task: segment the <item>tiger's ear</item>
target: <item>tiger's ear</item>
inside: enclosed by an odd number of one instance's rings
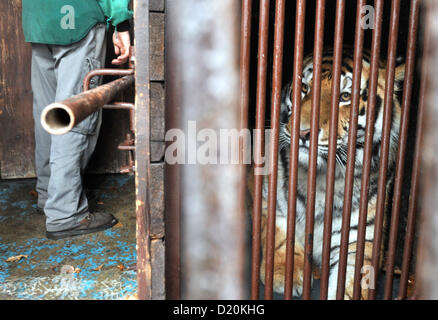
[[[404,63],[399,65],[395,68],[395,84],[394,89],[396,92],[400,92],[403,91],[404,82],[405,74],[405,65]]]

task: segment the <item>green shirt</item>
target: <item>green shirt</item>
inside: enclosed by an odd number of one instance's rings
[[[68,45],[82,40],[97,23],[111,23],[114,27],[127,20],[132,18],[132,12],[128,8],[130,0],[22,0],[22,24],[26,42],[62,45]]]

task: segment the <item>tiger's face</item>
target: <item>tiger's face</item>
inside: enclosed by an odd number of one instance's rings
[[[352,106],[353,62],[352,52],[344,52],[341,71],[340,92],[337,106],[339,117],[337,128],[337,138],[336,161],[341,168],[345,168],[347,162],[348,136],[350,125],[350,114]],[[332,52],[325,52],[323,56],[319,122],[318,143],[318,153],[317,166],[319,171],[325,171],[328,157],[332,87],[333,78],[332,73],[333,57]],[[308,56],[304,59],[303,66],[301,101],[300,131],[299,144],[299,165],[308,168],[311,128],[313,81],[313,56]],[[362,161],[365,140],[366,118],[368,103],[370,68],[370,60],[368,55],[364,53],[359,104],[358,130],[356,146],[357,151],[356,158],[356,163]],[[386,72],[385,66],[382,62],[379,68],[379,76],[375,112],[373,145],[379,150],[382,132]],[[292,83],[290,82],[283,90],[282,101],[280,139],[281,148],[290,144],[292,114],[294,109],[292,105]],[[392,139],[397,141],[400,116],[400,100],[399,95],[402,88],[404,76],[404,65],[400,65],[396,69],[394,94],[393,98],[392,127]]]

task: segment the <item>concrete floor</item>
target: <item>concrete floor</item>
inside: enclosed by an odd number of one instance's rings
[[[101,211],[110,212],[118,218],[119,224],[109,230],[94,234],[56,241],[48,240],[45,236],[45,217],[34,212],[36,207],[35,180],[0,180],[0,300],[9,299],[66,299],[70,300],[81,299],[106,300],[124,299],[132,297],[137,290],[136,273],[132,267],[136,264],[135,211],[135,195],[134,180],[132,176],[118,175],[88,176],[87,185],[97,197],[90,204],[93,211]],[[7,262],[9,258],[20,256],[25,255],[18,261]]]

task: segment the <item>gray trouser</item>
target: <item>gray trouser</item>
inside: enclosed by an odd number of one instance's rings
[[[91,70],[100,68],[104,65],[106,50],[106,26],[98,23],[81,42],[66,46],[38,44],[32,44],[32,65],[31,80],[34,99],[33,104],[33,114],[35,122],[35,158],[37,178],[38,207],[44,209],[46,217],[46,229],[50,232],[65,230],[74,227],[89,213],[88,202],[83,190],[82,175],[93,152],[97,142],[101,121],[101,111],[91,115],[79,124],[69,133],[57,136],[48,134],[42,127],[40,121],[41,111],[48,105],[56,101],[60,101],[82,92],[82,79]],[[93,79],[92,87],[99,84],[97,79]]]

